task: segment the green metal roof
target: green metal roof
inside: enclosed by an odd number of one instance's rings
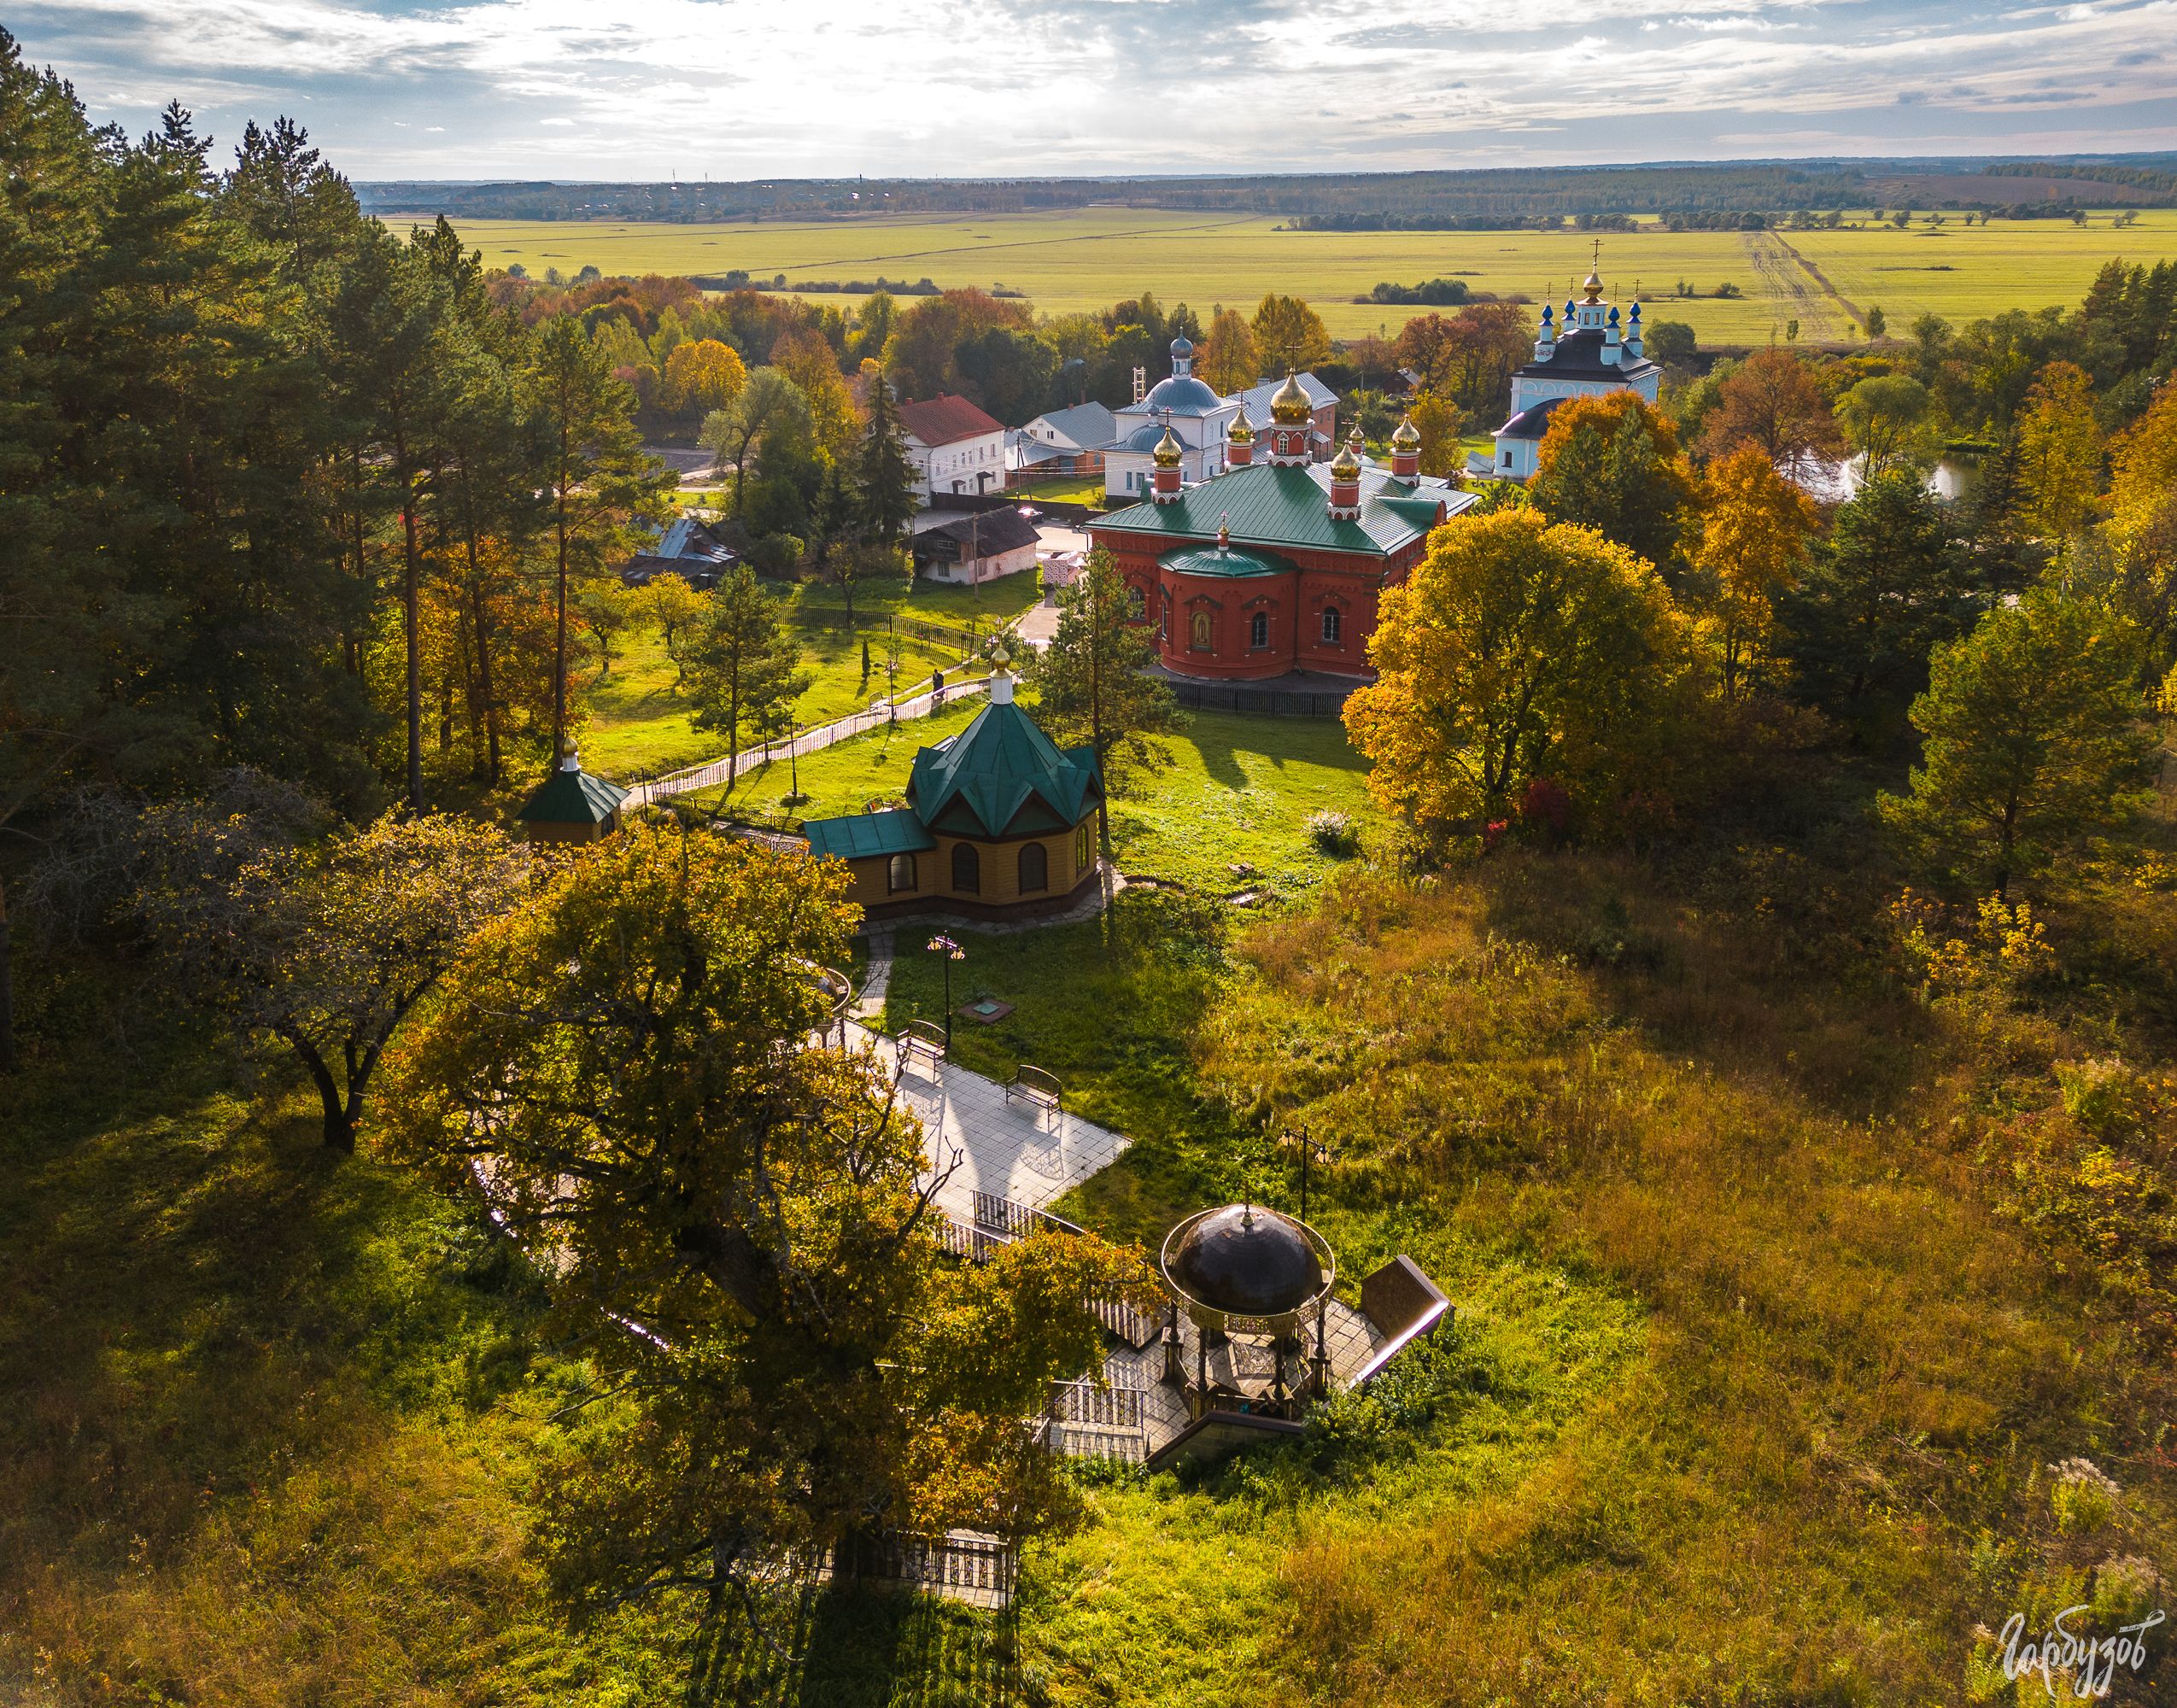
[[[515,816],[518,822],[593,825],[606,822],[620,807],[628,793],[607,781],[576,769],[557,769],[528,798]]]
[[[1009,699],[987,705],[964,730],[936,746],[922,748],[916,756],[906,793],[922,824],[950,834],[992,836],[1070,828],[1103,794],[1094,756],[1086,748],[1063,754],[1017,705]]]
[[[1214,547],[1186,548],[1167,553],[1158,559],[1160,567],[1179,573],[1203,576],[1239,578],[1268,576],[1295,572],[1297,567],[1292,561],[1273,553],[1235,548],[1221,552]]]
[[[1472,498],[1448,486],[1430,487],[1395,481],[1378,469],[1364,471],[1360,518],[1334,521],[1328,513],[1327,465],[1297,466],[1258,464],[1231,470],[1184,489],[1176,502],[1142,502],[1112,512],[1089,524],[1091,533],[1124,532],[1214,539],[1221,520],[1234,544],[1333,550],[1378,557],[1388,555],[1427,534],[1439,499],[1454,513]]]
[[[852,859],[926,851],[935,848],[935,841],[914,812],[906,809],[893,809],[884,811],[809,821],[803,827],[812,856]]]

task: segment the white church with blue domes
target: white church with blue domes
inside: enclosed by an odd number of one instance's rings
[[[1566,300],[1560,322],[1546,305],[1542,313],[1532,362],[1517,370],[1512,378],[1509,418],[1495,432],[1494,464],[1483,468],[1478,453],[1468,465],[1469,476],[1527,481],[1535,472],[1540,444],[1547,431],[1551,413],[1566,399],[1633,390],[1652,406],[1658,402],[1661,368],[1644,357],[1640,304],[1636,301],[1621,326],[1620,310],[1603,300],[1604,285],[1597,272],[1592,271],[1583,284],[1583,301]]]

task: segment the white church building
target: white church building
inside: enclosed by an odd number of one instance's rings
[[[1543,309],[1532,362],[1518,369],[1511,379],[1510,418],[1495,432],[1494,462],[1487,466],[1478,453],[1466,469],[1470,477],[1528,480],[1535,472],[1539,447],[1554,409],[1566,399],[1633,390],[1652,406],[1658,402],[1662,369],[1644,357],[1640,303],[1635,301],[1621,330],[1620,310],[1603,300],[1604,283],[1592,271],[1583,284],[1583,301],[1566,300],[1560,324],[1547,305]]]

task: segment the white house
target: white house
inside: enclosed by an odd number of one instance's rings
[[[1003,490],[1006,478],[1005,429],[969,399],[942,393],[932,401],[902,402],[898,408],[904,447],[916,474],[916,493],[926,500],[936,493],[977,494]]]
[[[1583,301],[1566,301],[1561,328],[1548,306],[1543,308],[1533,361],[1515,371],[1511,382],[1510,417],[1495,433],[1494,465],[1478,468],[1478,458],[1469,462],[1469,474],[1526,481],[1535,472],[1540,443],[1548,430],[1550,414],[1565,399],[1633,390],[1652,406],[1658,401],[1662,369],[1644,358],[1640,304],[1635,301],[1621,332],[1619,309],[1603,300],[1603,282],[1593,271],[1583,283]]]

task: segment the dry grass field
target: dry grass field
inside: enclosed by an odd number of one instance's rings
[[[1250,305],[1271,290],[1308,298],[1339,336],[1397,328],[1413,310],[1353,301],[1378,282],[1461,276],[1477,291],[1555,297],[1587,269],[1594,239],[1579,232],[1290,232],[1272,219],[1113,207],[1044,214],[693,225],[607,222],[470,221],[461,229],[490,265],[633,273],[656,272],[715,275],[736,268],[790,282],[885,278],[1021,290],[1045,313],[1091,309],[1149,289],[1167,303]],[[1655,305],[1654,317],[1685,320],[1706,342],[1764,342],[1795,317],[1810,342],[1855,336],[1852,311],[1879,305],[1898,330],[1925,310],[1963,321],[2012,308],[2075,303],[2096,271],[2111,257],[2147,262],[2177,258],[2177,210],[2157,210],[2121,229],[2098,213],[2083,228],[2053,220],[1965,226],[1953,215],[1940,227],[1781,233],[1668,232],[1655,226],[1603,237],[1602,271],[1619,299],[1638,292]],[[1727,282],[1740,287],[1740,299],[1674,298],[1681,279],[1706,293]]]

